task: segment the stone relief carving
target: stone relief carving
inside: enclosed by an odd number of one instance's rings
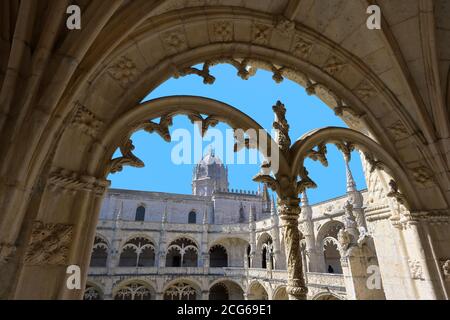
[[[409,135],[408,131],[405,126],[401,120],[399,120],[395,122],[395,123],[388,127],[388,128],[392,133],[395,139],[399,140],[402,139],[409,137]]]
[[[272,26],[256,23],[254,23],[252,29],[252,42],[256,44],[263,45],[268,45],[270,40],[272,30]]]
[[[212,26],[212,40],[215,42],[225,42],[232,41],[233,39],[233,23],[229,21],[217,21],[219,22],[214,22]]]
[[[376,90],[375,89],[367,80],[363,80],[359,85],[354,91],[354,92],[364,103],[368,103],[370,99],[371,98],[376,94]]]
[[[412,169],[413,176],[415,180],[420,186],[424,187],[428,185],[433,182],[433,177],[431,171],[428,167],[424,166],[422,166]]]
[[[410,270],[412,279],[424,280],[423,279],[423,272],[421,264],[418,260],[413,260],[409,259],[408,262],[408,263]]]
[[[399,203],[403,205],[406,204],[406,200],[404,195],[401,193],[399,191],[397,183],[393,180],[390,180],[389,185],[391,189],[387,194],[387,197],[391,197],[396,199],[398,202]]]
[[[442,268],[444,275],[446,278],[450,278],[450,260],[442,260]]]
[[[286,17],[281,16],[277,18],[275,29],[281,35],[286,37],[290,37],[295,31],[296,25],[294,21],[284,18]]]
[[[98,195],[102,195],[110,185],[110,181],[106,180],[98,179],[91,176],[81,175],[75,172],[66,169],[56,168],[50,175],[47,181],[47,184],[51,190],[55,190],[59,188],[65,190],[72,192],[83,191],[93,192]]]
[[[67,263],[67,259],[72,238],[73,229],[73,225],[64,224],[44,223],[40,221],[34,221],[30,241],[25,256],[25,263],[31,265],[63,265]]]
[[[296,34],[291,51],[294,55],[295,56],[301,59],[307,60],[309,57],[311,53],[313,45],[312,43],[305,40],[300,36]]]
[[[165,47],[169,52],[174,53],[178,53],[178,52],[186,50],[188,47],[185,33],[183,29],[181,28],[177,28],[176,30],[170,31],[163,34],[162,37],[163,43]]]
[[[324,67],[323,66],[324,71],[333,76],[339,72],[344,69],[347,64],[343,62],[336,57],[333,56],[327,61]]]
[[[78,128],[83,132],[90,136],[95,138],[97,136],[104,125],[103,121],[97,118],[94,113],[84,106],[79,103],[75,104],[76,109],[70,123],[75,127]]]
[[[137,72],[137,68],[135,63],[129,58],[123,55],[115,64],[108,69],[109,74],[116,80],[119,82],[122,87],[126,87],[136,80]]]
[[[17,248],[15,245],[7,243],[0,243],[0,266],[4,265],[4,264],[8,263],[15,253],[17,249]]]

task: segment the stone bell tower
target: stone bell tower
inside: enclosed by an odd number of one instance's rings
[[[214,149],[211,148],[209,151],[195,167],[194,169],[192,183],[192,191],[193,195],[204,196],[211,196],[214,191],[226,191],[228,188],[228,170],[219,158],[215,154]]]

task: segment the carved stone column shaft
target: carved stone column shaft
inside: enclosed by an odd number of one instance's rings
[[[278,207],[279,215],[282,222],[285,246],[286,254],[288,278],[287,290],[290,300],[306,300],[307,290],[305,283],[302,264],[302,260],[300,252],[300,243],[298,225],[298,217],[300,212],[299,201],[297,198],[297,200],[285,202],[286,201],[281,201]]]

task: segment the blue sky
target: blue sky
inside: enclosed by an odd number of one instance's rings
[[[335,116],[333,111],[315,96],[308,96],[302,87],[286,78],[280,85],[275,83],[270,72],[259,70],[255,76],[245,81],[238,77],[236,69],[229,65],[219,65],[211,68],[211,72],[216,78],[214,85],[205,85],[200,77],[194,75],[168,80],[146,97],[144,101],[171,95],[191,95],[202,96],[218,100],[234,106],[250,116],[270,132],[274,118],[272,107],[279,99],[287,108],[287,119],[290,125],[290,134],[293,142],[306,133],[314,129],[329,126],[347,127],[342,120]],[[147,165],[140,169],[127,167],[121,172],[109,176],[113,188],[190,194],[193,165],[187,164],[175,165],[171,158],[172,151],[179,142],[175,140],[171,143],[164,142],[158,135],[140,131],[131,136],[135,146],[134,153]],[[328,145],[329,166],[325,168],[318,162],[307,160],[306,165],[311,177],[318,185],[317,189],[308,191],[308,196],[312,204],[345,194],[346,183],[344,161],[341,153],[333,145]],[[228,164],[230,189],[257,190],[258,186],[251,178],[259,171],[259,164]],[[366,186],[359,155],[356,151],[352,158],[351,167],[358,188],[363,190]],[[196,129],[185,116],[177,116],[170,132],[179,129],[187,129],[193,136]],[[208,151],[211,141],[204,141],[203,146],[204,154]],[[216,128],[224,133],[228,126],[220,123]],[[226,150],[216,150],[217,155],[223,154]]]

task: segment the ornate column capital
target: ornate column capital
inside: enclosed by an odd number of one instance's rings
[[[301,212],[301,208],[299,207],[300,199],[298,198],[289,198],[285,199],[279,199],[278,202],[278,214],[281,220],[286,223],[289,221],[292,222],[294,219],[296,222],[297,225],[298,223],[298,218]]]

